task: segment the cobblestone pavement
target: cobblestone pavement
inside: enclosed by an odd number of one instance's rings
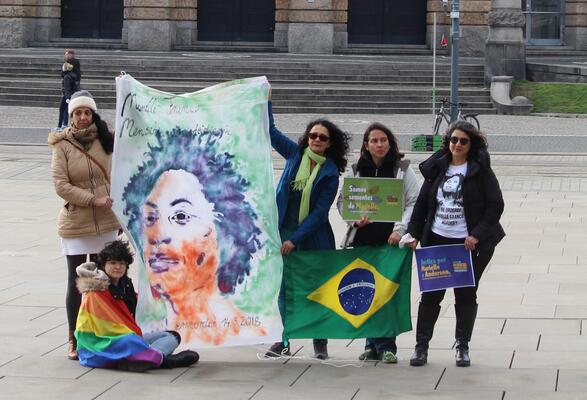
[[[399,364],[361,363],[356,358],[362,349],[363,341],[331,340],[329,348],[332,359],[324,363],[311,358],[311,341],[298,339],[292,343],[296,358],[269,362],[258,358],[266,346],[252,346],[201,351],[201,362],[192,368],[153,371],[143,374],[85,368],[65,358],[66,330],[64,304],[66,270],[55,231],[56,217],[60,204],[50,181],[50,149],[46,146],[0,146],[0,254],[3,258],[0,266],[0,399],[104,399],[127,398],[156,399],[162,398],[219,399],[370,399],[375,398],[484,400],[563,399],[584,399],[587,386],[587,338],[584,334],[583,322],[587,317],[587,251],[585,244],[587,221],[587,156],[492,154],[492,163],[504,192],[506,207],[502,221],[508,235],[499,246],[482,280],[479,292],[479,313],[471,346],[472,367],[458,368],[454,366],[454,314],[451,295],[446,296],[429,355],[429,365],[419,368],[410,367],[408,361],[414,342],[414,332],[398,336]],[[339,239],[345,228],[340,218],[333,209],[330,216]],[[413,281],[412,296],[412,315],[416,312],[419,293]],[[416,163],[425,158],[426,154],[410,153],[406,156]],[[283,160],[274,156],[276,178],[283,167]]]

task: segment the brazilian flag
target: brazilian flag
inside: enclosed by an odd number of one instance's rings
[[[412,329],[410,314],[410,302],[412,251],[408,248],[400,249],[395,246],[384,245],[377,247],[363,247],[341,250],[307,251],[295,251],[284,257],[285,301],[286,315],[284,333],[284,338],[341,338],[385,337],[394,336]]]

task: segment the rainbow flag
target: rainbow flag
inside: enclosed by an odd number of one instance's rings
[[[121,360],[152,362],[154,369],[161,365],[163,358],[162,353],[152,347],[143,339],[141,330],[123,301],[114,299],[108,290],[101,291],[91,291],[84,293],[77,321],[75,335],[77,342],[77,348],[80,364],[84,366],[96,368],[113,368]]]

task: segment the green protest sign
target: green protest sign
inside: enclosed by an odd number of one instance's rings
[[[362,216],[368,216],[371,222],[392,222],[401,221],[404,201],[403,194],[403,180],[390,178],[345,178],[343,182],[343,191],[342,218],[347,221],[355,221],[360,220]]]

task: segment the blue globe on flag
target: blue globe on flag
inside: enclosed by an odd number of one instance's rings
[[[350,314],[355,315],[361,315],[368,311],[373,301],[375,294],[375,278],[373,273],[366,269],[360,268],[356,268],[347,272],[341,280],[337,292],[340,304],[343,309]]]

